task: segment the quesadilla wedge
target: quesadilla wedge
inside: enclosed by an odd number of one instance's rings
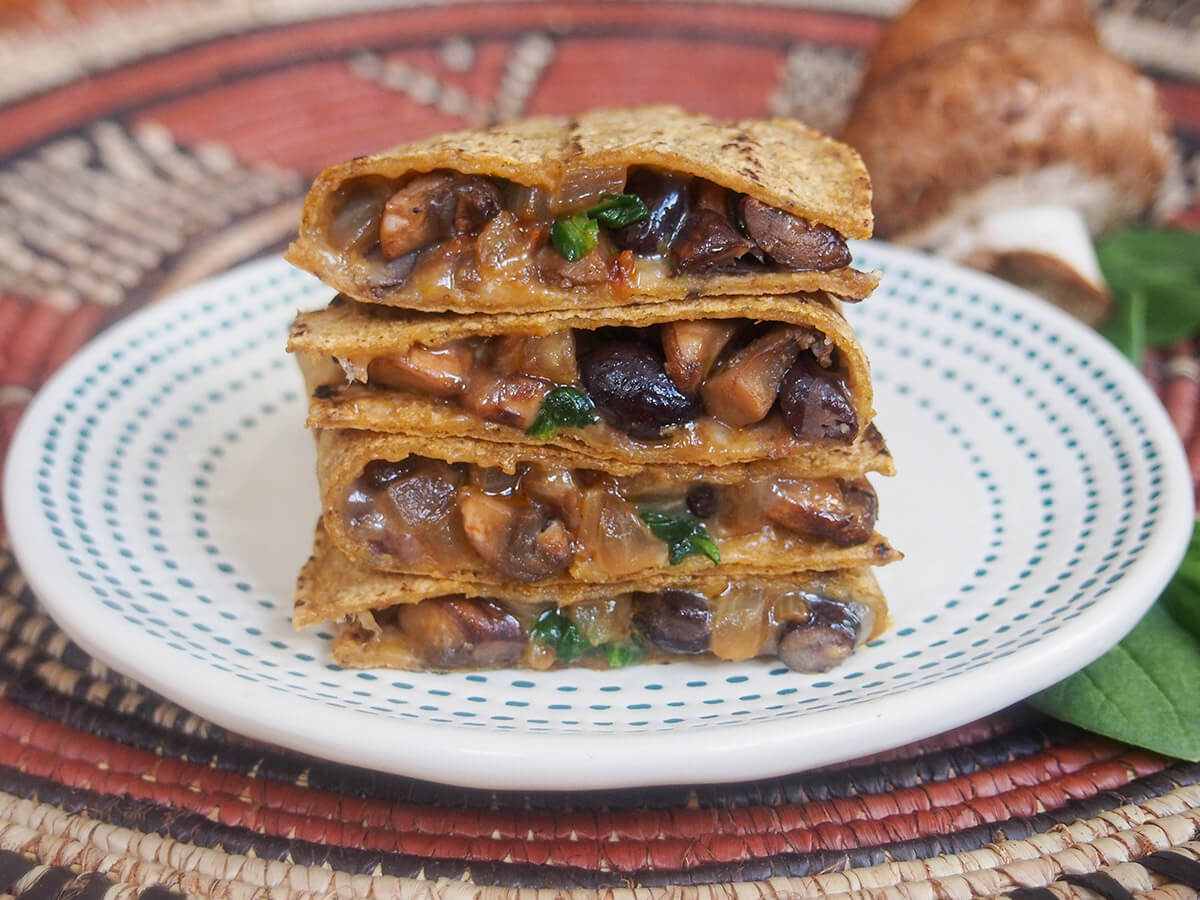
[[[825,293],[758,297],[714,297],[607,309],[471,316],[411,312],[336,299],[328,308],[298,316],[287,346],[299,356],[311,394],[309,426],[468,437],[519,446],[529,454],[544,446],[560,447],[601,462],[633,458],[650,463],[684,463],[717,466],[770,458],[796,470],[891,471],[891,459],[873,426],[872,390],[867,360],[836,300]]]
[[[598,110],[575,118],[535,118],[440,136],[334,166],[319,175],[305,201],[298,238],[286,253],[290,261],[358,300],[431,311],[514,312],[591,308],[708,295],[826,291],[853,301],[870,295],[879,277],[853,269],[846,238],[869,238],[872,228],[870,178],[854,150],[787,118],[719,122],[672,107]]]
[[[608,472],[583,465],[569,452],[548,448],[538,463],[519,459],[504,445],[453,438],[424,438],[346,430],[320,431],[317,440],[317,465],[324,524],[332,540],[348,558],[378,570],[491,583],[512,582],[561,586],[568,582],[606,583],[662,574],[694,574],[718,567],[729,574],[827,570],[891,562],[899,556],[875,530],[876,496],[864,477],[775,476],[764,468],[752,475],[740,467],[707,468],[624,464]]]
[[[313,553],[298,577],[293,622],[297,628],[332,620],[338,629],[331,653],[338,665],[439,671],[509,667],[545,669],[567,666],[615,668],[636,663],[707,657],[734,661],[772,655],[797,672],[826,672],[887,627],[887,606],[873,573],[864,568],[818,573],[795,572],[771,577],[714,574],[654,579],[600,586],[571,586],[566,592],[536,587],[445,581],[380,572],[354,563],[341,554],[318,526]]]

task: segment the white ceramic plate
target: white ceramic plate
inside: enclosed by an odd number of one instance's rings
[[[873,362],[880,422],[901,474],[878,480],[882,529],[908,559],[880,572],[896,622],[889,632],[827,675],[794,674],[775,662],[657,664],[610,672],[435,674],[342,670],[328,663],[328,631],[294,632],[289,621],[292,581],[307,553],[317,512],[312,443],[301,427],[307,398],[282,345],[293,312],[325,303],[329,290],[277,260],[252,264],[192,288],[118,325],[79,354],[39,395],[25,417],[9,458],[5,484],[6,518],[23,571],[55,619],[86,651],[199,714],[238,732],[329,758],[433,780],[480,787],[573,789],[749,779],[790,772],[884,749],[946,729],[1007,705],[1087,664],[1121,638],[1160,592],[1182,555],[1193,517],[1190,479],[1172,426],[1139,375],[1093,333],[1024,292],[931,259],[875,243],[856,247],[858,262],[884,270],[881,290],[849,311]]]

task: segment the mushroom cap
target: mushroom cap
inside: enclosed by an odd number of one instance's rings
[[[1098,38],[1091,10],[1086,0],[917,0],[888,27],[873,51],[861,83],[864,88],[907,62],[920,58],[941,45],[964,39],[1022,29],[1065,30],[1096,42]]]
[[[1158,103],[1152,83],[1090,39],[1062,31],[1023,30],[959,41],[911,62],[861,94],[842,136],[865,160],[873,181],[877,234],[919,244],[934,245],[960,222],[970,222],[1000,208],[1055,202],[1080,208],[1093,236],[1138,215],[1152,199],[1166,171],[1171,148],[1167,116]]]

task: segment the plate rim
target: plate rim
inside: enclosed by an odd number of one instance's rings
[[[11,527],[37,501],[32,481],[20,474],[36,461],[41,437],[68,395],[68,388],[98,357],[173,315],[176,309],[288,265],[279,257],[255,260],[189,286],[124,318],[76,352],[38,391],[21,418],[9,448],[3,480],[5,514],[12,550],[24,577],[56,624],[87,653],[187,710],[239,734],[345,764],[471,788],[521,790],[578,790],[755,780],[796,772],[790,757],[803,742],[803,770],[864,756],[934,735],[996,711],[1060,680],[1108,651],[1140,620],[1177,568],[1191,533],[1195,508],[1172,488],[1190,482],[1184,451],[1167,414],[1140,373],[1093,330],[1023,289],[946,261],[880,241],[869,242],[870,253],[893,262],[932,266],[965,288],[982,291],[1051,324],[1077,343],[1083,356],[1104,363],[1141,415],[1146,436],[1162,457],[1161,531],[1144,547],[1131,570],[1103,599],[1053,635],[991,662],[906,691],[808,715],[705,730],[702,742],[691,729],[668,732],[586,732],[550,735],[519,731],[466,732],[429,722],[398,722],[250,684],[159,644],[130,657],[116,653],[117,640],[94,638],[73,597],[81,585],[70,569],[41,563],[61,553],[47,529]],[[993,691],[996,661],[1009,668],[1020,691]],[[554,767],[547,772],[546,740],[554,740]],[[680,778],[680,750],[686,751],[686,778]],[[352,730],[353,746],[337,736]],[[852,749],[846,746],[845,735],[857,733]],[[217,676],[229,684],[210,689]]]

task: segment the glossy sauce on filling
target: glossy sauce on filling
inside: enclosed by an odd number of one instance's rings
[[[427,295],[456,291],[474,294],[605,289],[616,299],[669,278],[731,271],[830,270],[849,266],[852,256],[839,233],[699,178],[647,167],[573,169],[556,192],[497,179],[442,170],[417,174],[400,181],[370,175],[346,182],[332,195],[326,237],[330,247],[362,274],[365,288],[380,297],[402,289]]]
[[[863,543],[874,535],[876,496],[866,479],[756,479],[733,484],[705,483],[680,484],[658,471],[621,478],[586,469],[559,469],[523,463],[513,475],[496,469],[411,456],[402,462],[372,461],[348,488],[341,507],[347,534],[379,567],[421,575],[484,569],[514,581],[535,582],[566,574],[585,581],[610,581],[651,568],[665,567],[675,555],[703,555],[717,562],[721,542],[737,537],[784,539],[790,534],[823,539],[841,547]]]
[[[371,387],[401,390],[451,403],[473,417],[520,429],[542,439],[562,428],[586,428],[599,423],[636,442],[668,440],[682,444],[727,444],[725,433],[752,431],[756,441],[788,447],[796,440],[849,444],[858,436],[860,425],[835,348],[823,334],[800,326],[729,319],[675,322],[639,328],[568,329],[541,336],[468,337],[435,348],[418,344],[395,356],[339,360],[346,377]]]
[[[731,662],[771,654],[796,671],[824,672],[841,662],[860,644],[871,637],[884,615],[878,596],[829,589],[821,580],[760,582],[732,579],[701,589],[673,589],[656,592],[636,592],[560,608],[547,604],[528,605],[453,595],[361,614],[349,636],[375,652],[377,661],[387,664],[390,650],[410,665],[435,669],[480,668],[520,665],[541,669],[566,664],[613,668],[649,660],[708,654]]]

